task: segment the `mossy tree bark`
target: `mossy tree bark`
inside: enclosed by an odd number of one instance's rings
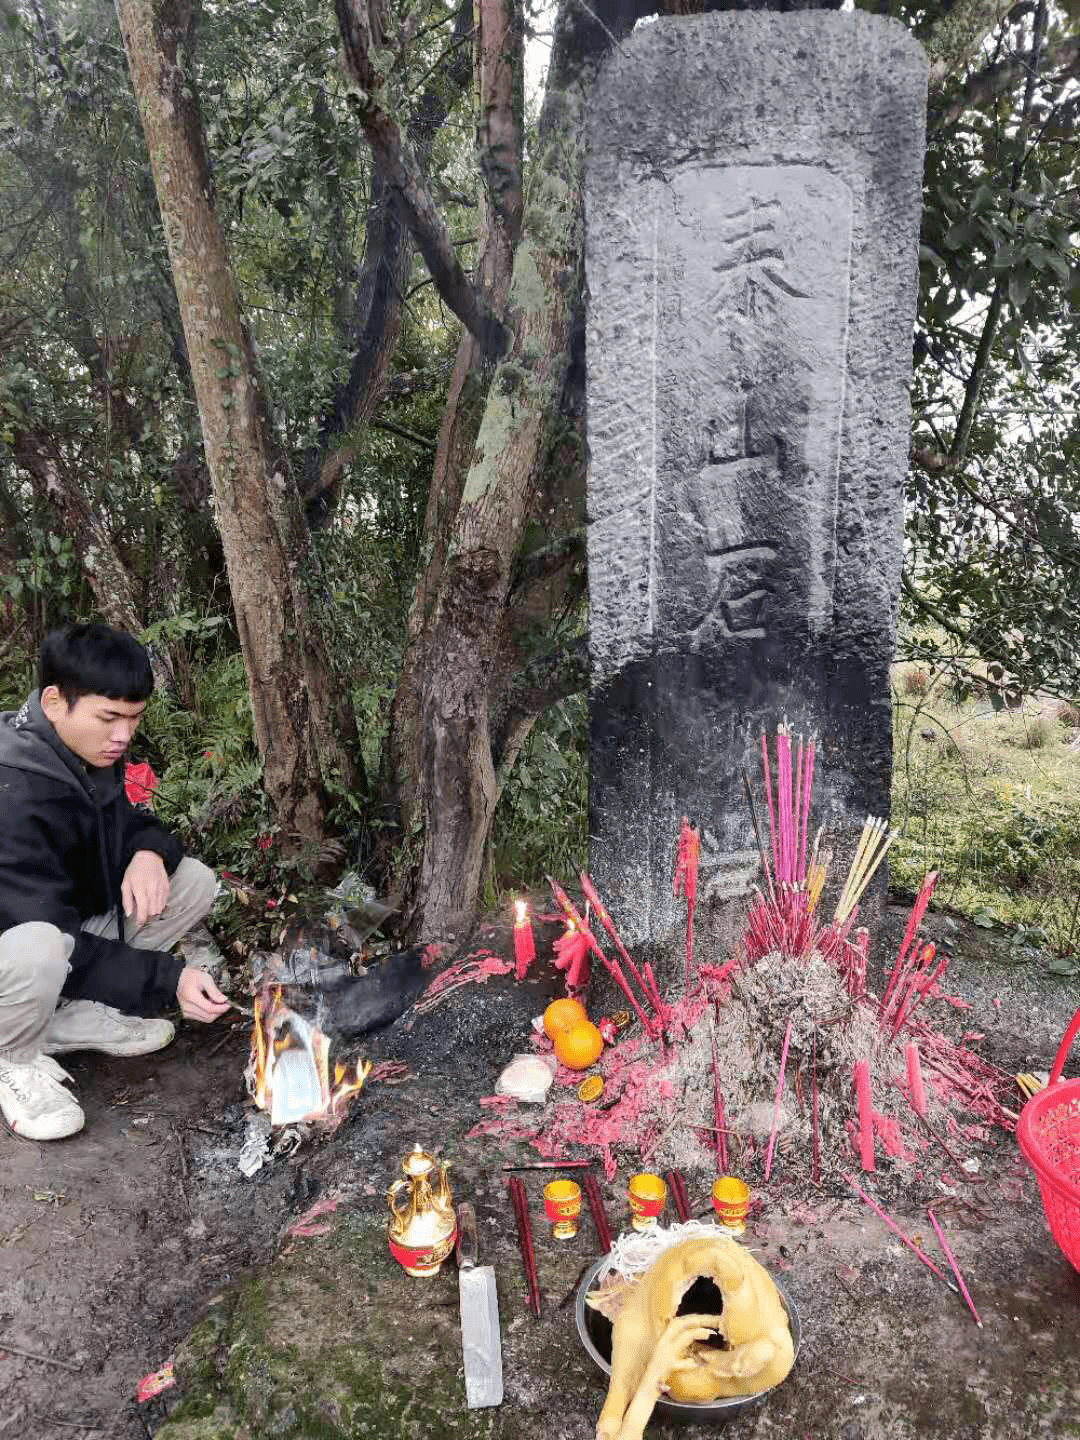
[[[224,236],[215,209],[201,118],[189,62],[196,7],[187,0],[115,0],[132,82],[145,132],[183,326],[241,646],[247,670],[265,786],[286,844],[316,845],[324,835],[329,785],[351,786],[352,776],[348,745],[353,725],[347,699],[332,682],[327,655],[305,584],[310,552],[298,490],[276,447],[262,397],[253,350],[239,304]]]
[[[572,329],[582,287],[583,227],[582,195],[586,109],[591,81],[606,50],[631,29],[638,12],[630,5],[607,3],[590,10],[565,2],[559,12],[537,147],[520,222],[515,217],[513,171],[506,161],[506,79],[490,56],[507,50],[504,42],[485,50],[484,23],[494,32],[497,6],[481,6],[481,147],[488,194],[485,250],[497,276],[509,269],[507,289],[488,292],[512,339],[508,351],[483,365],[485,336],[464,336],[443,428],[428,520],[428,552],[410,626],[410,647],[394,713],[392,756],[405,827],[422,838],[411,877],[410,926],[415,933],[444,934],[475,906],[501,777],[493,744],[492,708],[506,682],[505,650],[510,641],[516,557],[535,505],[570,362]],[[532,721],[518,718],[498,744],[504,756],[515,754]]]

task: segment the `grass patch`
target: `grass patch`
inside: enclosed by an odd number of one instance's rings
[[[938,902],[955,908],[980,924],[1016,926],[1044,949],[1069,956],[1080,947],[1077,899],[1080,894],[1080,751],[1070,748],[1071,733],[1061,726],[1054,702],[1028,701],[1022,710],[995,711],[986,700],[976,698],[958,706],[935,693],[911,698],[899,685],[894,692],[894,757],[893,822],[901,833],[890,854],[893,884],[914,891],[928,870],[939,871]]]

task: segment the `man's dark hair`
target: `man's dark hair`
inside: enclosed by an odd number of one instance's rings
[[[83,695],[93,694],[133,702],[147,700],[154,688],[154,679],[146,650],[133,636],[121,630],[101,624],[68,624],[47,634],[40,657],[39,690],[55,685],[71,709]]]

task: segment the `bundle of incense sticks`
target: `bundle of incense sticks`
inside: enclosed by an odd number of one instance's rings
[[[872,1171],[876,1170],[871,1085],[870,1064],[868,1058],[857,1061],[854,1067],[854,1077],[857,1100],[860,1158],[861,1168],[865,1171]]]
[[[621,990],[641,1022],[647,1036],[655,1040],[661,1032],[659,1019],[647,1016],[639,1000],[629,985],[619,960],[610,960],[598,944],[591,930],[566,893],[551,876],[547,876],[548,882],[555,898],[565,914],[585,938],[589,948],[599,959]]]
[[[883,1025],[889,1014],[895,991],[915,954],[914,945],[916,935],[930,901],[938,878],[937,873],[932,871],[925,876],[922,885],[914,903],[895,963],[882,998],[882,1017]]]
[[[843,924],[854,910],[898,833],[888,830],[888,821],[867,815],[854,857],[839,898],[834,917],[834,924]]]
[[[868,964],[870,935],[868,929],[861,927],[856,930],[853,941],[845,939],[841,942],[839,955],[835,958],[837,965],[846,978],[849,995],[855,1000],[865,995]]]
[[[685,986],[689,989],[693,973],[694,929],[698,875],[700,860],[700,834],[697,828],[690,825],[688,818],[683,816],[677,847],[673,892],[675,897],[684,896],[687,903],[687,926],[685,952]]]
[[[819,844],[821,833],[820,829],[814,843],[813,851],[807,872],[805,883],[808,910],[812,914],[819,903],[824,886],[829,864],[832,858],[832,849],[827,849],[819,854]]]
[[[943,957],[935,968],[936,946],[930,941],[923,949],[911,972],[910,979],[894,993],[901,997],[896,1005],[892,1036],[896,1036],[900,1029],[908,1025],[914,1011],[939,981],[943,978],[949,962],[947,957]]]
[[[595,909],[597,918],[608,932],[621,959],[625,962],[630,974],[653,1010],[660,1024],[663,1024],[666,1007],[658,989],[650,965],[646,964],[642,973],[627,950],[606,907],[601,900],[590,876],[583,869],[579,874],[582,890],[587,902],[587,915],[589,904]]]
[[[582,1183],[590,1208],[597,1237],[602,1253],[606,1254],[610,1251],[614,1238],[608,1220],[596,1176],[591,1173],[584,1175]]]
[[[691,1219],[691,1214],[684,1179],[679,1170],[674,1169],[667,1172],[665,1177],[679,1220],[684,1223]]]
[[[748,958],[754,960],[765,954],[777,951],[790,956],[806,956],[813,950],[819,934],[817,924],[808,906],[808,897],[804,891],[783,889],[775,901],[767,900],[758,890],[747,914],[745,935]]]
[[[786,723],[778,727],[776,738],[776,793],[774,798],[767,736],[762,734],[762,756],[774,874],[776,887],[801,885],[806,881],[809,816],[817,738],[812,737],[806,745],[800,735],[793,756],[790,730]]]
[[[537,1273],[527,1198],[524,1185],[520,1178],[514,1176],[509,1179],[508,1184],[517,1224],[519,1242],[527,1284],[528,1296],[527,1304],[536,1317],[540,1318],[542,1305]]]

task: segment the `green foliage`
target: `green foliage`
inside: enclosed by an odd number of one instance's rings
[[[587,706],[584,695],[568,698],[550,709],[533,728],[505,788],[495,821],[493,845],[496,886],[504,888],[527,888],[542,885],[545,873],[566,877],[587,864],[588,840]]]
[[[1050,7],[1037,69],[1032,62],[1036,5],[1016,6],[930,100],[913,396],[913,462],[909,477],[906,609],[911,623],[904,657],[949,667],[962,692],[971,694],[972,672],[996,665],[991,694],[997,704],[1042,689],[1070,692],[1080,679],[1080,605],[1073,580],[1080,553],[1074,518],[1080,504],[1080,274],[1077,264],[1078,213],[1068,200],[1080,182],[1079,105],[1075,84],[1076,7]],[[897,11],[925,38],[933,32],[940,10]]]
[[[1080,755],[1059,743],[1060,729],[1049,715],[998,713],[984,700],[953,708],[931,696],[913,703],[898,696],[895,711],[896,762],[894,771],[893,820],[901,835],[890,852],[891,883],[913,891],[929,869],[940,872],[937,902],[957,909],[985,927],[1019,926],[1027,938],[1013,939],[1018,960],[1025,946],[1038,945],[1048,952],[1073,953],[1080,949],[1075,910],[1080,887]],[[1042,720],[1055,738],[1052,745],[1033,750],[1023,742],[1027,729]]]

